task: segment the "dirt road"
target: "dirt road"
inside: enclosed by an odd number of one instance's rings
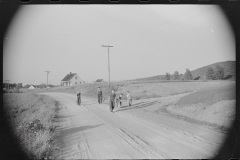
[[[56,136],[56,141],[59,148],[55,154],[55,158],[60,159],[82,159],[80,158],[89,159],[99,158],[110,159],[116,158],[121,159],[149,158],[153,159],[158,158],[210,158],[216,155],[221,144],[225,138],[225,134],[193,124],[170,117],[163,113],[160,116],[148,113],[140,109],[128,108],[124,106],[121,108],[116,108],[114,113],[109,112],[107,104],[98,104],[97,99],[82,97],[82,106],[77,106],[75,96],[71,94],[61,93],[43,93],[52,97],[61,103],[61,108],[56,117],[56,121],[59,127]],[[162,103],[159,101],[155,103]]]

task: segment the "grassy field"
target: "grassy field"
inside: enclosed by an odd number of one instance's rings
[[[218,88],[195,92],[182,97],[175,103],[165,107],[165,111],[175,115],[181,116],[185,119],[189,121],[195,121],[201,122],[204,124],[214,126],[219,129],[223,131],[227,130],[231,127],[231,123],[236,119],[236,88],[235,84],[231,84],[228,86],[219,86]]]
[[[22,149],[23,149],[26,154],[31,159],[49,159],[52,151],[54,149],[53,140],[54,133],[55,127],[52,121],[56,113],[58,104],[54,100],[47,96],[28,93],[4,93],[3,96],[3,106],[5,111],[4,118],[7,118],[11,124],[13,133],[18,139]]]
[[[222,131],[227,131],[231,127],[231,123],[235,120],[236,112],[236,83],[227,83],[223,85],[219,82],[218,85],[207,88],[203,90],[196,91],[183,94],[177,94],[172,96],[156,98],[149,99],[150,101],[154,101],[158,100],[160,103],[152,105],[152,106],[144,109],[147,111],[157,113],[163,112],[167,113],[171,116],[184,120],[194,123],[199,124],[210,126]]]
[[[200,122],[204,124],[216,124],[218,127],[221,126],[226,128],[229,124],[229,122],[235,118],[235,109],[236,97],[235,90],[236,86],[235,81],[228,81],[224,80],[214,81],[163,81],[149,80],[147,81],[125,81],[115,82],[111,83],[111,88],[107,88],[109,87],[107,83],[91,83],[82,85],[78,85],[69,87],[57,87],[46,90],[47,89],[31,90],[24,90],[23,92],[35,93],[36,92],[63,92],[67,93],[76,94],[76,91],[82,89],[84,96],[92,97],[97,99],[97,88],[101,87],[103,91],[103,95],[106,99],[109,95],[112,87],[116,90],[117,95],[123,92],[123,100],[127,99],[126,98],[126,92],[129,90],[133,97],[133,103],[138,103],[151,100],[152,99],[158,99],[162,103],[155,104],[150,107],[146,108],[155,113],[162,111],[166,112],[174,116],[183,118],[185,120],[192,121],[196,121]]]
[[[210,105],[223,100],[235,100],[236,98],[236,86],[232,84],[225,86],[220,86],[217,88],[209,89],[201,91],[196,92],[183,97],[176,103],[176,105],[181,106],[185,106],[202,103],[203,104]]]
[[[37,89],[33,90],[25,89],[20,91],[27,93],[50,92],[60,92],[76,94],[77,90],[78,90],[82,89],[83,93],[84,96],[93,97],[97,97],[97,88],[100,86],[103,92],[103,96],[106,98],[108,97],[110,93],[112,88],[114,88],[117,94],[123,93],[124,96],[123,99],[126,99],[126,92],[129,90],[135,100],[142,99],[169,96],[179,94],[186,93],[203,90],[211,88],[215,88],[219,86],[226,86],[230,84],[235,84],[235,81],[159,81],[153,80],[155,81],[128,81],[112,82],[111,84],[111,88],[108,88],[108,84],[106,83],[93,83],[71,86],[63,87],[63,86],[51,88],[49,89]]]

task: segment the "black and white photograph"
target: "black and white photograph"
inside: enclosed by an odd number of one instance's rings
[[[235,15],[238,1],[230,1],[223,5],[219,4],[176,4],[79,4],[49,4],[28,4],[8,3],[2,0],[3,7],[2,26],[3,54],[2,58],[3,92],[3,117],[6,130],[0,135],[4,152],[0,155],[1,159],[21,158],[29,159],[191,159],[238,158],[239,140],[235,123],[240,123],[237,119],[236,102],[236,72],[237,36]]]

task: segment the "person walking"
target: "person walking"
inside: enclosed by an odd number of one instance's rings
[[[123,95],[122,92],[119,96],[119,102],[121,108],[122,106],[122,99]]]
[[[80,105],[81,105],[81,90],[80,92],[78,91],[77,90],[77,95],[76,100],[77,98],[77,104]]]
[[[98,103],[101,104],[102,102],[102,92],[99,86],[98,88],[98,93],[97,91],[98,99]]]
[[[116,95],[116,107],[118,107],[119,99],[118,95],[117,97]]]
[[[130,93],[129,92],[128,90],[127,92],[127,96],[128,104],[129,108],[132,104],[132,97]]]
[[[114,108],[116,97],[116,95],[114,89],[112,89],[112,91],[109,97],[109,108],[112,113]]]

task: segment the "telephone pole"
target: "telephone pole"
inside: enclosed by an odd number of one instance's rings
[[[102,47],[107,47],[108,49],[108,66],[109,76],[109,80],[108,85],[109,83],[109,89],[110,87],[110,66],[109,53],[109,47],[114,47],[112,46],[106,45],[108,46],[102,45]]]
[[[6,80],[8,88],[8,93],[9,91],[9,81],[11,80]]]
[[[47,87],[48,85],[48,75],[50,71],[44,71],[47,72]]]

